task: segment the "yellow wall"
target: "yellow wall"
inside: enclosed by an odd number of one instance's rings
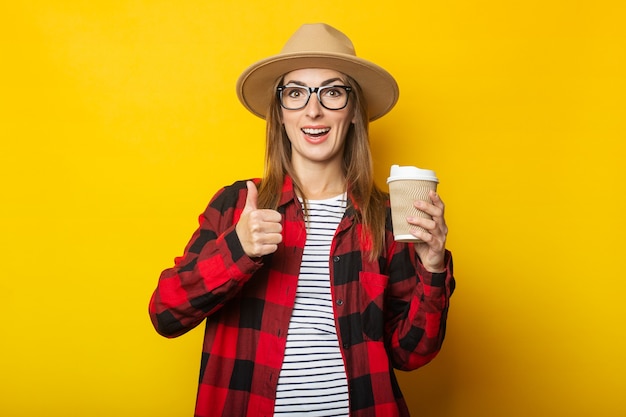
[[[200,352],[201,328],[173,341],[158,337],[149,323],[146,306],[159,274],[181,252],[210,196],[221,186],[262,172],[264,124],[240,106],[233,90],[237,76],[250,62],[274,53],[301,23],[325,21],[350,34],[360,55],[383,65],[396,76],[402,89],[399,104],[391,114],[371,125],[377,177],[382,186],[391,163],[412,164],[435,169],[442,180],[440,190],[448,206],[449,246],[455,254],[458,290],[453,299],[447,341],[441,354],[429,367],[400,377],[414,414],[428,417],[626,416],[626,286],[623,269],[625,243],[626,37],[623,27],[626,11],[623,1],[524,0],[285,2],[277,6],[264,1],[56,1],[4,2],[0,9],[0,225],[1,275],[0,282],[0,415],[5,416],[180,416],[192,414]]]

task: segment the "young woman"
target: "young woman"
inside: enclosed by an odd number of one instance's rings
[[[163,271],[150,303],[150,314],[157,332],[168,337],[178,337],[207,319],[195,416],[405,416],[409,414],[392,369],[413,370],[429,362],[440,350],[444,336],[449,300],[454,288],[451,254],[445,249],[447,230],[444,219],[444,204],[436,193],[431,193],[431,203],[415,203],[433,219],[410,218],[406,220],[427,230],[415,233],[422,243],[394,242],[387,195],[374,185],[367,123],[387,113],[397,101],[398,89],[394,78],[381,67],[355,56],[350,39],[327,24],[303,25],[290,39],[281,53],[250,66],[238,80],[238,94],[243,104],[256,115],[267,119],[266,171],[262,179],[237,182],[219,191],[211,200],[185,250],[172,268]]]

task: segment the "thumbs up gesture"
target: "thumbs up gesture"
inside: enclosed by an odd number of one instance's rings
[[[268,209],[257,209],[257,202],[258,192],[256,186],[252,181],[247,181],[248,192],[244,209],[238,222],[235,229],[245,253],[250,257],[258,257],[272,253],[276,251],[280,242],[282,241],[282,227],[281,222],[282,218],[281,214],[274,210]]]

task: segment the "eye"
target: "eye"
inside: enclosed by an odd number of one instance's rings
[[[304,89],[299,87],[289,87],[284,90],[284,93],[290,98],[295,99],[300,98],[307,95]]]
[[[342,97],[345,93],[343,89],[339,87],[332,86],[327,88],[323,90],[323,95],[329,98],[338,98]]]

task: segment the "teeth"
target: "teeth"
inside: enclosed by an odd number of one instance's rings
[[[327,133],[330,129],[331,128],[323,128],[319,129],[309,128],[303,128],[302,130],[305,134],[316,135]]]

